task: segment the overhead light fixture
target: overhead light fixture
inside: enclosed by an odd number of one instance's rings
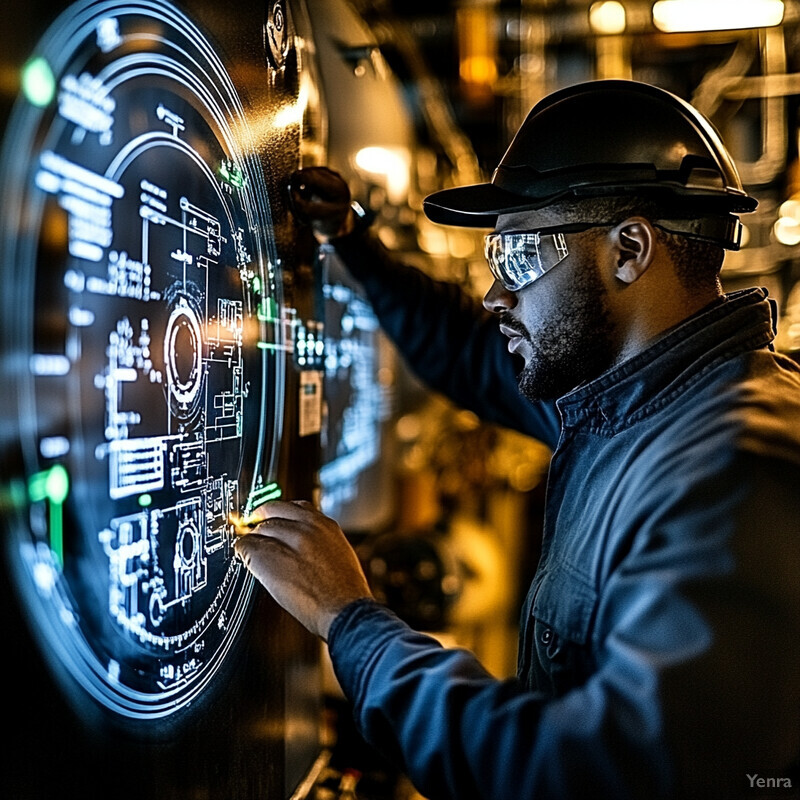
[[[610,35],[621,34],[625,32],[626,26],[626,11],[622,3],[615,0],[605,0],[601,2],[594,2],[589,9],[589,19],[592,30],[596,33]]]
[[[654,25],[662,32],[692,32],[759,28],[777,26],[783,21],[784,11],[784,0],[659,0],[654,3],[652,13]]]

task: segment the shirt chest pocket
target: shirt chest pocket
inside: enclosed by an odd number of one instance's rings
[[[532,687],[551,696],[559,696],[585,682],[591,673],[593,666],[590,642],[590,631],[597,599],[596,592],[572,571],[564,567],[546,571],[536,590],[527,624],[532,627],[526,637],[529,649],[530,671],[529,681]]]

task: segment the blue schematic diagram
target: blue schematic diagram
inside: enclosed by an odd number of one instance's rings
[[[234,519],[280,493],[276,467],[281,439],[286,354],[295,350],[296,314],[283,303],[280,265],[274,251],[269,195],[237,92],[213,47],[187,17],[167,2],[144,0],[132,3],[82,2],[56,22],[28,63],[26,90],[8,126],[15,150],[2,154],[7,213],[3,215],[3,257],[9,271],[4,307],[9,351],[18,354],[11,377],[27,478],[11,486],[28,517],[16,529],[12,547],[20,586],[47,650],[100,705],[134,720],[171,715],[196,699],[218,670],[248,615],[254,584],[233,553]]]

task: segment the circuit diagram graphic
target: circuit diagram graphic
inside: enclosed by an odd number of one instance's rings
[[[47,103],[25,103],[17,116],[17,139],[37,143],[25,156],[14,155],[20,191],[12,200],[21,214],[36,220],[36,235],[18,245],[11,257],[31,278],[18,281],[19,330],[30,332],[27,376],[18,389],[29,421],[28,462],[36,465],[27,483],[30,534],[19,544],[32,606],[56,656],[102,705],[133,719],[167,716],[194,700],[215,674],[247,616],[254,584],[234,555],[231,518],[280,493],[275,474],[281,435],[285,354],[295,351],[296,314],[282,303],[280,266],[271,241],[271,210],[261,168],[245,136],[240,101],[213,48],[180,12],[161,0],[127,4],[87,2],[55,24],[42,46],[38,68],[54,87]]]

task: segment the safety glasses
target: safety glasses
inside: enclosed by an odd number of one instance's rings
[[[590,223],[578,222],[544,228],[534,231],[514,231],[488,234],[485,238],[484,252],[493,276],[509,291],[515,292],[529,285],[560,263],[569,255],[565,234],[581,232],[592,228],[617,226],[621,220]],[[655,219],[651,221],[654,226],[668,233],[677,234],[736,250],[740,247],[742,227],[738,217],[731,215],[683,218]]]
[[[493,276],[509,291],[516,292],[537,280],[562,261],[570,254],[564,234],[584,231],[593,227],[602,227],[617,224],[608,222],[596,223],[574,223],[555,226],[534,231],[515,231],[488,234],[485,238],[484,252]]]

